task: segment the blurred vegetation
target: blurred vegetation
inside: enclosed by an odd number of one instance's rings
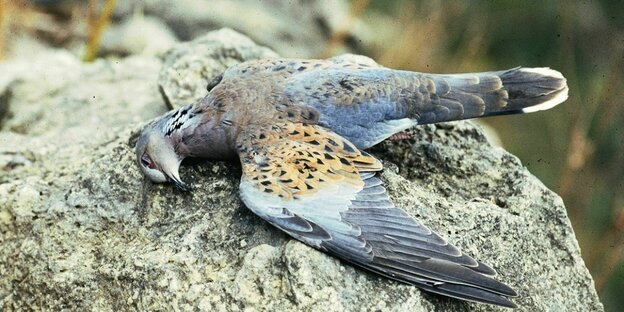
[[[570,97],[567,102],[551,110],[534,114],[491,118],[483,121],[497,130],[506,149],[519,157],[527,167],[549,187],[562,196],[567,208],[587,265],[595,280],[596,287],[607,311],[624,311],[624,135],[624,1],[469,1],[412,0],[392,1],[352,0],[350,17],[331,33],[321,58],[348,51],[365,54],[388,67],[419,71],[445,73],[505,69],[517,66],[551,67],[564,73],[570,87]],[[88,61],[96,58],[102,32],[110,22],[116,0],[62,1],[64,9],[59,11],[55,1],[38,0],[38,9],[27,0],[0,0],[0,59],[6,57],[11,37],[18,33],[26,33],[55,47],[66,47],[77,40],[83,43],[83,58]],[[347,47],[351,28],[363,21],[370,29],[370,35],[355,47]]]

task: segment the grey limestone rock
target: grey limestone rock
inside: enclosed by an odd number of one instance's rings
[[[228,28],[224,28],[207,34],[193,41],[177,45],[166,53],[164,57],[164,64],[160,72],[159,79],[160,91],[169,107],[176,108],[193,102],[205,96],[208,83],[232,65],[245,61],[264,58],[278,57],[278,55],[270,49],[256,45],[253,41],[243,35]]]
[[[167,110],[158,92],[157,81],[176,105],[204,92],[207,77],[242,58],[275,55],[230,31],[220,31],[193,42],[180,44],[163,61],[145,56],[83,64],[64,52],[54,52],[28,64],[11,61],[6,68],[25,68],[6,77],[1,97],[11,92],[7,100],[9,114],[2,125],[0,137],[0,311],[55,310],[303,311],[498,311],[505,309],[440,297],[376,276],[294,241],[247,210],[237,197],[240,165],[228,162],[188,162],[181,170],[182,179],[193,183],[195,192],[184,193],[169,185],[155,185],[143,178],[135,163],[132,139],[148,120]],[[488,143],[481,130],[469,121],[417,127],[414,139],[398,142],[384,142],[371,151],[386,164],[382,176],[395,203],[471,255],[497,269],[500,279],[518,290],[521,296],[515,299],[520,311],[602,311],[591,277],[585,267],[561,199],[528,172],[516,157]],[[245,57],[233,56],[227,51],[246,51]]]
[[[103,34],[102,43],[100,49],[100,54],[112,54],[129,55],[133,54],[152,55],[158,55],[165,52],[173,46],[178,41],[175,35],[164,22],[159,19],[149,16],[135,14],[131,17],[126,19],[119,24],[113,24],[106,28]]]
[[[283,56],[306,58],[323,53],[328,39],[336,32],[345,32],[348,46],[355,47],[360,45],[361,38],[371,31],[369,26],[359,19],[350,16],[350,3],[345,0],[297,0],[293,1],[219,0],[204,1],[200,0],[163,0],[159,1],[125,1],[117,7],[116,15],[122,18],[133,14],[133,10],[140,9],[147,15],[156,17],[164,21],[181,40],[190,40],[203,36],[205,32],[225,27],[231,28],[246,34],[256,42],[269,46]]]

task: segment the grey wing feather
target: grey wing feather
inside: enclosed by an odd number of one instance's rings
[[[321,227],[295,214],[286,208],[282,208],[281,214],[265,215],[265,219],[275,226],[289,233],[294,236],[306,237],[307,239],[318,240],[324,240],[331,239],[331,235]]]
[[[490,277],[496,274],[494,270],[466,255],[398,208],[364,208],[355,204],[342,214],[343,221],[358,226],[361,231],[360,237],[368,246],[357,250],[343,248],[343,235],[337,236],[332,235],[332,240],[324,241],[321,246],[331,252],[360,266],[400,281],[416,285],[434,292],[468,300],[487,302],[511,307],[516,306],[504,296],[517,296],[514,290]],[[369,191],[379,186],[379,180],[376,176],[363,177],[368,185],[355,197],[370,196]],[[386,193],[375,192],[376,196],[366,199],[371,203],[380,202],[384,203],[389,200]],[[365,261],[359,259],[368,259],[362,255],[372,253],[373,257]],[[440,287],[447,284],[460,285],[453,287]]]
[[[516,306],[506,298],[517,295],[510,287],[497,281],[493,277],[496,273],[493,269],[462,253],[458,249],[398,208],[388,206],[391,201],[375,172],[365,172],[360,175],[366,185],[352,197],[347,209],[334,207],[340,214],[321,216],[314,212],[315,208],[304,204],[296,208],[277,208],[275,200],[264,204],[265,199],[243,180],[241,182],[241,196],[246,204],[260,216],[292,236],[317,248],[324,250],[361,267],[396,280],[413,285],[432,292],[466,300],[482,302],[511,307]],[[323,207],[322,198],[318,198],[318,207]]]
[[[468,256],[464,255],[456,248],[397,208],[384,209],[372,208],[350,208],[342,214],[343,221],[357,226],[362,230],[359,238],[363,244],[354,248],[344,234],[332,235],[332,239],[323,241],[321,247],[356,265],[396,280],[417,286],[428,291],[461,299],[494,304],[509,307],[516,305],[505,297],[517,296],[516,291],[490,277],[496,274],[494,270]],[[385,193],[374,201],[385,201]]]

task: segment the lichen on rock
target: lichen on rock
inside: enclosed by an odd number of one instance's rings
[[[184,193],[169,185],[156,185],[144,179],[137,167],[131,139],[147,121],[167,111],[157,87],[177,106],[204,93],[207,77],[236,62],[276,54],[227,29],[172,48],[163,61],[156,57],[142,56],[84,64],[61,52],[52,53],[31,64],[17,60],[0,67],[26,69],[7,76],[0,99],[8,91],[7,112],[0,133],[0,276],[0,310],[88,310],[313,311],[499,311],[503,308],[445,298],[374,275],[299,243],[255,216],[238,200],[239,164],[230,162],[196,162],[183,165],[181,177],[194,185],[194,192]],[[498,278],[516,289],[521,296],[514,300],[522,311],[598,311],[602,309],[560,198],[526,170],[515,156],[489,144],[479,127],[467,121],[417,127],[411,140],[382,143],[370,151],[385,162],[382,178],[396,204],[475,258],[494,267],[499,273]],[[38,70],[44,73],[58,73],[62,81],[31,73]]]

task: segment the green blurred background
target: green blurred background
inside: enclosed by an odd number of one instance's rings
[[[124,57],[137,52],[135,47],[123,49],[111,44],[119,36],[133,43],[154,38],[167,38],[159,47],[178,40],[189,40],[209,30],[226,26],[239,30],[258,42],[271,47],[286,57],[327,57],[346,52],[365,54],[388,67],[419,71],[446,73],[505,69],[517,66],[550,67],[561,71],[568,80],[570,99],[556,108],[540,113],[488,119],[481,121],[495,130],[505,148],[519,157],[532,173],[563,198],[587,265],[595,281],[596,288],[607,311],[624,311],[624,8],[624,1],[412,1],[377,1],[365,0],[343,1],[217,1],[185,0],[117,1],[113,0],[53,1],[0,0],[0,61],[38,50],[60,48],[67,49],[90,61],[97,57]],[[140,28],[134,37],[127,35],[133,27],[119,28],[124,21],[143,20],[150,16],[171,29],[152,36],[150,28]],[[117,27],[123,31],[110,32]]]

